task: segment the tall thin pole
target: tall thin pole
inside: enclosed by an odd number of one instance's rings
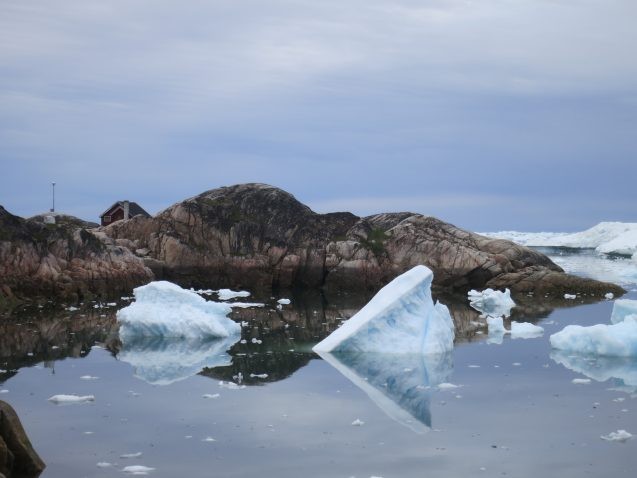
[[[51,212],[55,212],[55,187],[56,183],[54,182],[52,182],[52,207]]]

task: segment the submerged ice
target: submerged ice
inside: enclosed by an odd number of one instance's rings
[[[482,314],[491,317],[509,317],[511,314],[511,310],[516,304],[511,298],[509,289],[505,289],[505,292],[494,290],[489,288],[482,291],[472,290],[468,292],[468,298],[471,306]]]
[[[135,302],[117,312],[117,319],[120,324],[120,336],[124,342],[130,337],[147,336],[157,336],[179,338],[227,337],[240,334],[240,326],[226,316],[231,310],[230,305],[208,301],[201,297],[195,292],[183,289],[175,284],[165,281],[157,281],[134,289]]]
[[[417,266],[397,277],[378,292],[360,311],[312,349],[316,352],[336,352],[343,351],[360,352],[432,354],[448,352],[453,349],[454,327],[452,319],[446,306],[439,303],[433,304],[430,290],[433,274],[426,266]]]

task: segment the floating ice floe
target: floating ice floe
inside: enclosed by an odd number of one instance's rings
[[[132,459],[141,457],[143,453],[141,452],[136,452],[134,453],[129,453],[120,455],[120,458],[125,459]]]
[[[265,304],[263,303],[240,302],[239,302],[234,302],[230,303],[226,303],[232,308],[261,308],[265,306]]]
[[[516,304],[511,298],[509,289],[505,289],[505,292],[494,290],[489,288],[482,291],[472,290],[468,292],[468,298],[471,306],[482,314],[487,316],[496,317],[509,317],[511,314],[511,310]]]
[[[621,442],[621,443],[625,442],[633,437],[633,435],[625,430],[620,429],[615,432],[612,432],[607,435],[600,436],[600,438],[606,441],[617,442]]]
[[[623,321],[611,325],[601,324],[586,327],[577,325],[568,325],[561,331],[550,336],[551,346],[556,349],[581,354],[608,356],[631,357],[637,356],[637,316],[633,315],[624,316]]]
[[[59,404],[71,404],[91,402],[95,401],[95,395],[87,395],[83,396],[68,394],[58,394],[60,395],[55,395],[49,398],[48,400],[54,403]]]
[[[440,354],[408,354],[353,352],[338,352],[334,353],[318,352],[321,357],[366,394],[385,414],[395,421],[417,433],[426,433],[431,427],[432,419],[430,409],[431,396],[433,388],[448,381],[453,371],[453,358],[451,352]]]
[[[112,463],[106,462],[99,462],[95,465],[99,468],[105,468],[112,467],[113,465]]]
[[[572,382],[574,384],[589,384],[591,383],[591,379],[587,379],[575,378],[577,379],[573,379]]]
[[[453,349],[454,325],[446,305],[432,302],[430,287],[434,275],[426,266],[416,266],[393,280],[379,291],[360,311],[313,348],[314,352],[358,352],[435,354],[447,352]]]
[[[497,335],[506,333],[507,331],[504,326],[503,317],[489,317],[489,315],[486,319],[488,328],[489,335]]]
[[[127,338],[117,356],[119,360],[130,364],[135,368],[134,376],[154,385],[167,385],[195,375],[205,368],[231,365],[232,358],[225,352],[241,338],[238,334],[229,337],[213,339],[207,338],[196,338],[176,339],[168,337],[143,337]]]
[[[175,284],[165,281],[157,281],[134,289],[135,302],[117,312],[117,319],[120,324],[120,336],[124,342],[129,338],[141,336],[157,336],[181,338],[227,337],[240,334],[240,326],[227,317],[232,309],[226,304],[207,301],[192,291],[183,289]]]
[[[282,298],[278,300],[277,303],[281,305],[289,305],[291,302],[291,300],[286,298]]]
[[[85,376],[81,376],[80,379],[85,380],[96,380],[100,378],[96,376],[87,375],[83,375]]]
[[[614,302],[612,311],[611,316],[611,323],[615,324],[624,321],[627,317],[632,316],[637,317],[637,300],[625,299],[619,299]]]
[[[155,468],[145,466],[141,465],[134,465],[130,466],[127,466],[122,469],[123,472],[134,475],[146,475],[155,470]]]
[[[217,292],[219,300],[228,300],[239,297],[248,297],[251,295],[250,292],[244,291],[233,291],[229,289],[221,289]]]
[[[571,300],[573,300],[577,298],[577,295],[575,294],[570,294],[566,293],[565,295],[564,293],[564,299]]]
[[[511,323],[511,338],[534,338],[542,335],[544,331],[542,327],[526,322],[520,323],[513,321]]]

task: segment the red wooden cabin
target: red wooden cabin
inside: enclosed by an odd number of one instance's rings
[[[140,214],[146,217],[150,217],[150,215],[140,206],[135,202],[125,200],[123,201],[118,201],[115,203],[103,213],[100,216],[102,226],[106,226],[117,221],[130,218]]]

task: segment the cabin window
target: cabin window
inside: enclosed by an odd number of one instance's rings
[[[103,219],[105,223],[107,222],[111,222],[111,215],[106,215],[102,217],[104,218]]]

